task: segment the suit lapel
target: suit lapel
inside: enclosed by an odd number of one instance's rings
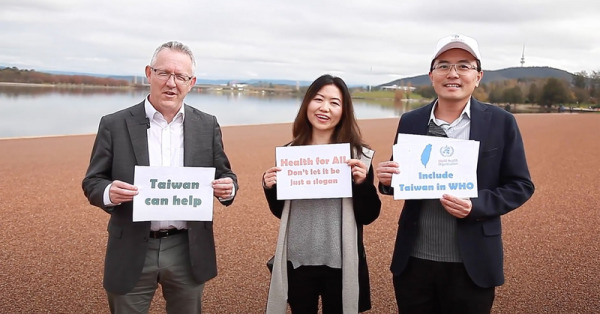
[[[426,106],[425,109],[420,112],[418,117],[418,121],[415,125],[416,130],[416,134],[421,135],[427,135],[428,131],[429,121],[433,107],[435,101]]]
[[[184,166],[194,166],[193,160],[193,156],[198,156],[200,147],[192,143],[192,139],[194,138],[193,134],[198,134],[200,131],[200,123],[196,120],[199,120],[193,109],[189,106],[185,106],[185,118],[183,127],[184,131]]]
[[[470,139],[478,141],[482,143],[483,139],[486,139],[491,128],[491,113],[479,102],[472,98],[471,101],[471,122]],[[480,154],[483,149],[483,145],[480,145]]]
[[[144,102],[143,102],[131,108],[130,112],[131,116],[126,119],[128,132],[132,146],[136,159],[137,165],[145,166],[149,166],[149,161],[148,140],[147,135],[148,123],[144,107]]]

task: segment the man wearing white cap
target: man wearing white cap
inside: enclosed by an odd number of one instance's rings
[[[430,67],[429,76],[438,98],[428,105],[402,115],[396,133],[427,135],[480,141],[477,170],[478,198],[464,199],[447,194],[438,200],[405,200],[401,214],[391,267],[396,298],[400,313],[490,313],[495,295],[495,287],[504,283],[501,231],[501,216],[519,207],[529,199],[534,191],[527,164],[521,135],[513,115],[497,107],[477,101],[471,95],[482,79],[481,60],[477,41],[464,35],[452,35],[439,40]],[[388,161],[379,164],[376,170],[381,193],[392,195],[391,178],[393,173],[399,173],[399,163]]]

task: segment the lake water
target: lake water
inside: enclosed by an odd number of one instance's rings
[[[0,86],[0,138],[62,135],[85,134],[95,133],[102,116],[128,107],[141,102],[147,94],[148,90],[72,89],[59,89],[48,87],[22,87]],[[234,93],[222,93],[224,94],[190,92],[185,99],[185,103],[216,116],[221,126],[278,123],[293,122],[302,99],[286,96],[271,96]],[[355,112],[357,119],[383,118],[398,117],[406,108],[369,103],[363,100],[354,100]]]

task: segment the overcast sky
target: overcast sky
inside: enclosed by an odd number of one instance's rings
[[[479,42],[484,71],[520,66],[522,51],[525,46],[525,66],[548,66],[572,72],[587,71],[600,71],[600,2],[596,0],[551,1],[547,0],[470,1],[382,0],[345,0],[341,1],[315,0],[167,0],[163,1],[143,0],[0,0],[0,64],[26,69],[66,71],[103,74],[142,75],[156,47],[166,41],[179,40],[192,48],[197,60],[196,76],[201,79],[285,79],[311,81],[325,72],[339,76],[350,84],[382,84],[398,78],[426,74],[437,40],[447,35],[461,33],[475,38]]]

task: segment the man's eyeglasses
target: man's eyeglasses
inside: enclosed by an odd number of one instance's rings
[[[477,68],[478,67],[468,63],[451,64],[447,63],[439,63],[441,64],[434,65],[433,68],[434,73],[441,75],[443,75],[448,74],[451,70],[453,66],[455,70],[459,75],[464,75],[468,74],[471,70],[476,70]]]
[[[193,77],[188,76],[183,74],[172,73],[162,70],[154,68],[151,67],[152,71],[155,73],[157,78],[162,81],[168,81],[171,77],[172,75],[175,79],[175,82],[179,84],[186,85],[190,82]]]

